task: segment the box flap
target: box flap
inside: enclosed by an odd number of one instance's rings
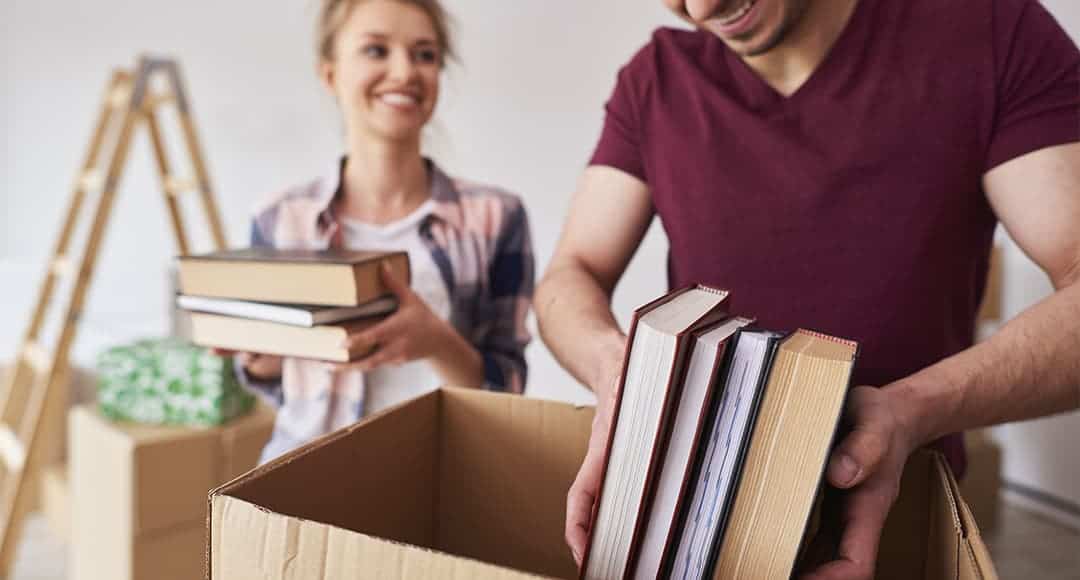
[[[388,579],[417,580],[524,580],[538,577],[480,562],[376,538],[337,527],[269,512],[241,499],[221,494],[212,497],[212,578],[234,580],[380,580]]]
[[[998,577],[987,547],[982,538],[974,516],[969,506],[960,493],[959,485],[943,457],[939,455],[936,460],[942,480],[955,500],[958,529],[963,540],[959,558],[959,579],[964,580],[973,580],[977,579],[996,580]]]
[[[539,574],[562,577],[575,577],[578,570],[564,541],[565,496],[585,456],[593,415],[593,408],[471,390],[445,389],[443,395],[437,535],[436,547],[444,551]]]
[[[330,434],[250,472],[211,492],[211,504],[214,496],[231,496],[280,514],[298,517],[407,543],[429,546],[433,543],[434,490],[439,396],[435,392],[386,411],[348,428]],[[218,528],[211,520],[211,535]]]
[[[912,578],[924,578],[928,580],[977,580],[997,578],[993,565],[968,508],[958,493],[954,479],[943,456],[936,452],[921,450],[913,454],[906,465],[899,496],[888,517],[882,537],[875,577],[880,580],[904,580]]]

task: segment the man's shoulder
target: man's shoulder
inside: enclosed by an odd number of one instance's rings
[[[668,62],[674,59],[682,60],[687,59],[694,60],[702,54],[710,40],[711,32],[670,27],[660,27],[655,30],[646,44],[638,50],[624,68],[624,71],[637,81],[642,81],[656,77]]]

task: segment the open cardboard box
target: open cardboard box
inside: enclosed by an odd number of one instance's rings
[[[512,579],[543,577],[575,578],[578,573],[563,539],[565,495],[584,456],[594,409],[517,396],[444,388],[325,437],[242,476],[209,493],[207,578],[218,580],[398,578],[419,579],[451,578]],[[996,577],[974,522],[940,456],[922,452],[913,458],[905,475],[902,494],[884,535],[878,578],[894,579],[964,580]]]

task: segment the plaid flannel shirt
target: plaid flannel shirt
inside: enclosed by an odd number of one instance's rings
[[[524,350],[531,337],[525,326],[534,286],[534,262],[526,212],[519,197],[488,186],[452,179],[428,160],[431,191],[436,210],[420,224],[420,232],[447,286],[451,304],[450,324],[483,356],[484,388],[495,391],[523,393],[527,369]],[[282,381],[256,381],[239,373],[247,387],[280,407],[274,438],[268,446],[264,459],[300,444],[306,439],[355,422],[364,415],[362,389],[346,376],[333,376],[318,362],[286,358]],[[343,247],[343,228],[334,213],[334,200],[339,196],[344,159],[330,173],[307,184],[287,190],[256,212],[252,223],[251,246],[279,248],[320,249]]]

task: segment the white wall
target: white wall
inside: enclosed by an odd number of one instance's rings
[[[311,72],[310,30],[315,1],[266,3],[256,0],[161,2],[0,0],[0,125],[5,135],[0,147],[0,360],[13,351],[85,146],[110,66],[129,66],[140,50],[176,55],[184,65],[231,242],[246,242],[247,211],[259,196],[317,173],[337,152],[340,132],[332,105],[320,94]],[[432,141],[444,165],[456,173],[501,184],[523,194],[530,210],[540,268],[549,259],[573,185],[594,143],[615,72],[656,25],[674,22],[657,0],[546,0],[542,1],[453,0],[465,68],[452,71]],[[167,258],[174,253],[145,140],[140,138],[118,202],[83,325],[77,356],[86,362],[104,345],[166,330]],[[998,428],[997,435],[1005,446],[1005,477],[1080,504],[1080,461],[1071,449],[1080,436],[1080,416],[1072,415]],[[662,234],[654,228],[616,295],[616,309],[624,319],[632,307],[663,291],[665,244]],[[1012,246],[1007,252],[1006,312],[1015,314],[1050,291],[1044,277]],[[532,393],[576,400],[589,400],[537,341],[530,349]],[[1080,6],[1073,0],[1044,0],[1075,37],[1080,37]]]
[[[0,2],[0,228],[6,225],[5,217],[11,213],[12,200],[7,193],[9,189],[6,180],[8,174],[7,167],[11,157],[9,143],[11,139],[10,120],[13,113],[11,105],[13,89],[13,82],[11,78],[11,62],[16,54],[12,45],[12,36],[10,32],[12,26],[13,4],[5,2]],[[2,256],[4,247],[3,243],[4,237],[0,234],[0,256]]]
[[[175,55],[184,66],[231,243],[246,244],[248,210],[262,195],[317,174],[338,154],[341,131],[333,105],[321,94],[312,72],[311,31],[316,1],[267,3],[259,0],[160,2],[3,0],[0,19],[12,27],[3,37],[4,118],[4,136],[17,146],[4,150],[0,163],[0,359],[9,357],[16,345],[96,115],[110,67],[131,65],[140,50]],[[451,0],[464,66],[450,71],[431,144],[439,159],[453,173],[502,185],[523,194],[530,212],[540,268],[548,261],[571,193],[599,132],[603,106],[619,67],[644,42],[654,27],[675,22],[658,1],[590,0],[501,1],[497,0]],[[133,158],[116,205],[76,348],[77,359],[88,362],[105,345],[167,331],[167,265],[174,251],[145,136],[135,142]],[[664,290],[665,240],[654,230],[617,294],[617,310],[623,314]],[[587,401],[591,398],[558,367],[538,339],[527,353],[532,364],[531,393]]]

